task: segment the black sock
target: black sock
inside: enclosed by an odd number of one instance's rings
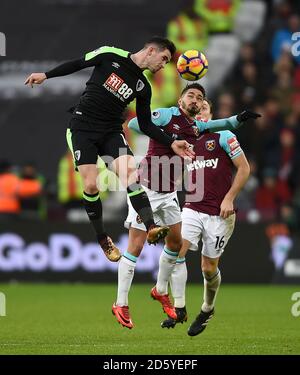
[[[128,186],[127,190],[129,198],[133,207],[140,217],[146,227],[147,231],[148,230],[150,226],[155,224],[154,222],[153,215],[150,203],[147,195],[141,185],[137,183],[135,183]]]
[[[102,214],[102,204],[99,195],[99,193],[94,194],[90,194],[83,192],[83,202],[88,216],[90,221],[93,226],[97,236],[97,239],[100,240],[106,236],[107,235],[104,231],[103,219]]]

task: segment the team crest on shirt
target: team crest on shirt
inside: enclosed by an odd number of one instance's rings
[[[197,138],[200,134],[200,131],[198,127],[196,126],[192,126],[192,128],[194,132],[194,133],[196,136]]]
[[[208,151],[213,151],[215,148],[215,140],[209,140],[205,142],[205,146]]]
[[[139,79],[137,82],[136,87],[136,91],[141,91],[145,86],[145,84]]]
[[[136,221],[138,224],[142,224],[143,222],[139,214],[138,216],[137,214]]]
[[[79,161],[81,156],[81,151],[80,150],[76,150],[74,153],[75,157],[76,160]]]

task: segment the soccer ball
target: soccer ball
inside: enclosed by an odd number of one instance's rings
[[[208,68],[208,62],[206,56],[202,53],[196,50],[188,50],[179,56],[177,63],[177,68],[178,72],[183,79],[190,81],[194,81],[198,80],[204,76],[207,72]]]

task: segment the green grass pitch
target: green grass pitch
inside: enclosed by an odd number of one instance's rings
[[[198,312],[202,295],[202,286],[189,284],[187,290],[187,305],[189,316],[188,323],[178,325],[173,329],[167,330],[160,327],[161,320],[165,318],[159,303],[150,299],[149,293],[152,285],[140,284],[133,285],[130,296],[130,310],[135,326],[132,330],[121,327],[111,313],[111,306],[116,296],[116,285],[108,284],[0,284],[0,290],[6,296],[6,316],[0,316],[0,354],[166,354],[300,354],[300,317],[294,317],[291,312],[291,308],[294,303],[291,299],[292,293],[300,291],[300,286],[248,285],[222,285],[217,300],[215,317],[211,320],[206,330],[198,336],[191,338],[186,333],[188,327]]]

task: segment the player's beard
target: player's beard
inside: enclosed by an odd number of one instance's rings
[[[182,104],[183,109],[185,109],[191,118],[194,118],[200,111],[200,109],[196,106],[198,105],[189,104],[191,105],[186,105],[185,101],[184,103],[183,101]]]

